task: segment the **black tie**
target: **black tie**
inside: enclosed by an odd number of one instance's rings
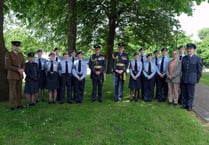
[[[58,57],[56,57],[56,61],[58,61]]]
[[[74,56],[72,59],[72,64],[74,64]]]
[[[68,61],[66,61],[66,68],[65,66],[66,70],[65,73],[68,74]]]
[[[155,63],[157,67],[158,64],[158,58],[156,56],[155,60],[156,58]]]
[[[151,73],[151,62],[149,62],[148,71],[148,75],[152,74]]]
[[[53,61],[51,61],[50,72],[53,72],[54,70],[53,65]]]
[[[81,60],[79,60],[78,68],[78,72],[81,72]]]
[[[162,59],[160,70],[161,73],[163,73],[164,60],[164,56]]]
[[[137,73],[137,60],[135,60],[134,72],[135,70]]]
[[[180,56],[179,59],[182,60],[182,56]]]
[[[141,57],[142,67],[143,70],[144,68],[144,63],[142,62],[144,62],[143,58],[143,54]]]
[[[38,64],[40,71],[42,68],[41,59],[39,57],[39,64]]]

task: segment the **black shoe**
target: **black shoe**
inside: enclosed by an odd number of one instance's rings
[[[45,100],[43,99],[40,101],[45,102]]]
[[[188,110],[186,111],[192,111],[192,108],[190,107],[186,109]]]
[[[68,104],[72,104],[73,102],[72,101],[68,101]]]
[[[37,100],[35,101],[36,105],[39,101]]]
[[[25,107],[21,106],[18,106],[15,108],[19,109],[23,109]]]
[[[92,102],[95,102],[96,100],[97,99],[92,99]]]
[[[51,104],[53,102],[48,101],[48,104]]]
[[[12,111],[16,108],[13,107],[11,107],[10,110]]]
[[[181,109],[187,109],[187,107],[185,106],[181,106]]]
[[[175,106],[179,105],[177,103],[173,103],[174,107]]]
[[[60,104],[63,104],[65,102],[61,101]]]
[[[102,100],[100,99],[97,101],[100,103],[102,103]]]

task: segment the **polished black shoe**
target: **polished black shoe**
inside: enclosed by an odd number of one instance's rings
[[[13,107],[11,107],[10,110],[12,111],[16,108]]]
[[[95,102],[96,100],[97,99],[92,99],[92,102]]]
[[[25,107],[21,106],[18,106],[15,108],[19,109],[23,109]]]

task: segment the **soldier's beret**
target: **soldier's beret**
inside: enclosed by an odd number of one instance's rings
[[[21,42],[19,41],[11,41],[11,44],[15,46],[20,46],[21,44]]]
[[[162,48],[161,51],[168,51],[168,48]]]
[[[145,50],[145,48],[140,48],[139,51]]]
[[[182,45],[178,47],[179,51],[181,48],[186,48]]]
[[[134,56],[139,55],[139,54],[140,53],[136,52],[135,51]]]
[[[125,46],[124,43],[120,42],[119,44],[118,42],[118,47],[124,47]]]
[[[100,48],[99,49],[101,48],[100,45],[96,44],[94,45],[94,49]]]
[[[54,56],[56,55],[52,52],[48,54],[50,55],[48,56]]]
[[[63,55],[64,56],[65,55],[69,55],[69,53],[68,52],[64,52]]]
[[[54,50],[54,51],[59,50],[60,50],[60,49],[56,47]]]
[[[159,53],[159,50],[155,50],[154,53]]]
[[[38,48],[37,53],[42,52],[42,49],[39,49]]]
[[[147,57],[152,56],[152,53],[149,53],[148,52]]]
[[[29,52],[27,56],[30,57],[34,57],[35,56],[34,52]]]
[[[82,54],[84,54],[80,51],[78,52],[77,53],[76,55]]]
[[[192,48],[196,49],[196,45],[192,43],[189,43],[185,46],[188,48]]]

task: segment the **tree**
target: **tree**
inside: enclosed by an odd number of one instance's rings
[[[0,55],[1,53],[0,62],[0,81],[1,79],[0,83],[0,87],[1,85],[0,90],[1,94],[0,101],[7,100],[9,95],[9,90],[7,76],[6,78],[7,74],[7,73],[4,66],[5,66],[5,57],[4,57],[7,51],[7,50],[4,43],[3,29],[4,15],[4,0],[1,0],[0,3]]]

